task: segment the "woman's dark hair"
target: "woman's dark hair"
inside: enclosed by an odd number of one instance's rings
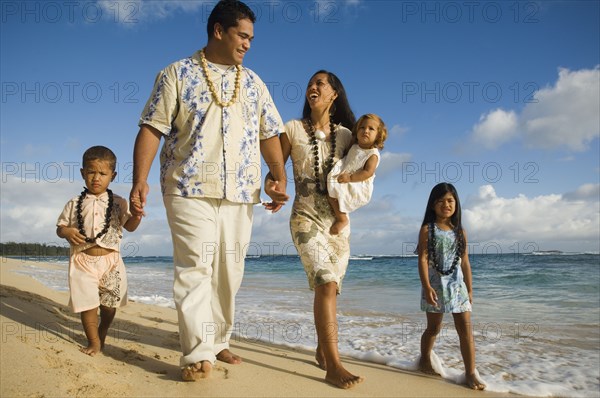
[[[256,20],[256,17],[254,13],[247,5],[240,1],[236,0],[220,0],[213,9],[208,19],[207,28],[208,38],[214,37],[214,24],[219,23],[226,32],[230,27],[234,27],[238,25],[238,20],[243,19],[249,19],[254,24]]]
[[[310,80],[318,74],[327,74],[329,83],[337,94],[337,97],[334,101],[332,106],[333,122],[336,123],[341,123],[345,128],[352,129],[356,121],[356,119],[348,101],[345,89],[339,78],[331,72],[324,70],[319,70],[311,76]],[[305,101],[302,115],[303,119],[310,118],[311,110],[307,99],[305,97]]]
[[[422,225],[428,225],[436,221],[436,216],[434,208],[436,202],[442,198],[448,193],[453,195],[455,202],[455,212],[450,218],[456,237],[460,256],[464,253],[465,243],[461,218],[461,207],[459,197],[456,189],[451,183],[440,183],[433,187],[429,197]]]

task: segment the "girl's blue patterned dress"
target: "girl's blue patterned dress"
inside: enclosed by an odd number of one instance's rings
[[[434,223],[435,244],[436,256],[430,256],[429,257],[429,280],[430,284],[437,294],[439,307],[428,304],[422,290],[421,299],[421,311],[440,313],[458,313],[471,311],[472,307],[470,302],[467,288],[464,279],[461,267],[461,261],[459,258],[455,271],[449,275],[440,275],[434,267],[434,257],[437,257],[441,262],[441,269],[445,270],[449,270],[455,257],[456,249],[456,236],[453,230],[446,231],[442,230]]]

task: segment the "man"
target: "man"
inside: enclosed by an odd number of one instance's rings
[[[143,214],[149,188],[147,178],[161,138],[165,139],[161,152],[161,188],[173,242],[173,257],[175,272],[174,299],[178,313],[181,351],[182,380],[192,381],[207,377],[216,359],[232,364],[241,364],[241,358],[229,351],[229,340],[233,324],[235,297],[242,280],[245,254],[250,240],[253,205],[259,202],[261,177],[260,153],[277,183],[265,184],[265,192],[276,202],[282,203],[288,200],[286,192],[286,179],[278,134],[283,131],[283,124],[265,84],[255,73],[241,65],[253,39],[254,12],[243,3],[235,0],[222,0],[212,10],[207,23],[208,41],[206,47],[189,57],[169,65],[158,74],[153,91],[142,113],[134,150],[134,181],[130,196],[132,213]]]

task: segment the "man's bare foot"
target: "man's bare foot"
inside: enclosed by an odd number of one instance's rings
[[[316,351],[315,359],[316,359],[318,367],[323,370],[327,370],[326,361],[325,356],[321,347],[318,344]]]
[[[422,357],[419,361],[418,367],[421,372],[431,375],[440,375],[433,368],[431,361]]]
[[[211,372],[212,368],[212,364],[208,361],[201,361],[193,364],[190,364],[183,367],[181,372],[182,380],[187,381],[196,381],[201,379],[208,378]]]
[[[364,378],[360,376],[356,376],[352,374],[342,367],[333,370],[327,371],[325,381],[333,385],[342,389],[346,389],[351,388],[364,381]]]
[[[102,346],[99,339],[92,342],[90,340],[87,347],[80,347],[81,352],[90,356],[94,356],[100,352],[101,352]]]
[[[221,351],[216,355],[217,360],[218,360],[231,364],[241,364],[242,362],[242,358],[230,352],[229,349],[225,349]]]
[[[349,222],[348,218],[344,220],[336,220],[332,226],[330,228],[330,234],[334,235],[338,235],[349,223]]]
[[[483,390],[486,388],[486,384],[481,381],[477,376],[476,374],[472,374],[470,375],[466,375],[466,385],[470,388],[476,390]]]

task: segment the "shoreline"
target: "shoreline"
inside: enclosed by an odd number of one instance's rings
[[[2,334],[0,396],[95,396],[99,397],[160,396],[186,397],[190,396],[229,397],[268,396],[277,397],[320,396],[397,397],[506,397],[516,395],[491,392],[478,392],[437,377],[343,357],[344,363],[351,372],[366,377],[364,382],[349,390],[341,390],[324,382],[324,372],[315,365],[314,352],[267,343],[232,339],[231,349],[243,358],[244,364],[234,365],[217,362],[209,379],[192,383],[180,381],[179,348],[176,311],[170,308],[131,302],[117,311],[117,315],[109,333],[103,353],[92,358],[80,352],[79,347],[86,342],[78,316],[67,307],[68,294],[47,287],[28,276],[15,273],[21,266],[54,267],[51,263],[18,260],[1,257],[0,262],[0,294]]]

